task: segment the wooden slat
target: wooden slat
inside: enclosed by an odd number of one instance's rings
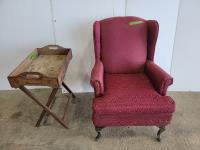
[[[64,48],[60,46],[56,45],[48,45],[46,46],[41,48],[37,48],[37,50],[40,56],[41,55],[67,55],[67,54],[70,49],[68,48]]]
[[[27,67],[26,72],[38,72],[48,77],[57,77],[60,71],[59,68],[63,65],[65,61],[66,55],[39,55],[37,59],[38,60],[35,60],[32,64],[31,63],[29,67]]]
[[[72,58],[72,53],[71,49],[70,49],[66,58],[65,57],[65,61],[61,67],[59,71],[58,80],[59,85],[61,86],[62,85],[62,81],[64,80],[65,73],[68,67],[69,63]]]
[[[36,58],[32,58],[30,55],[30,54],[15,68],[9,75],[9,77],[16,76],[22,73],[22,71],[23,73],[25,69],[29,66],[30,66],[30,65],[34,60]],[[37,50],[35,50],[31,52],[31,54],[36,53],[38,57],[38,53]]]

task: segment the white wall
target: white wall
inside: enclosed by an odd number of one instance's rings
[[[124,15],[124,10],[125,10],[121,4],[124,1],[102,0],[86,0],[82,1],[78,0],[53,0],[53,6],[54,16],[56,20],[55,28],[56,30],[56,38],[57,44],[66,47],[71,47],[74,56],[70,64],[68,72],[65,79],[67,84],[75,91],[79,92],[92,91],[90,84],[90,78],[91,70],[93,66],[94,62],[93,37],[93,21],[98,20],[105,18],[117,15]]]
[[[173,56],[171,73],[174,78],[174,83],[171,89],[171,90],[180,91],[200,91],[200,71],[199,67],[200,63],[200,13],[200,1],[198,0],[182,0],[180,4],[180,11],[179,15],[178,20],[176,35],[174,47],[174,51]]]
[[[0,0],[0,90],[10,89],[10,85],[8,84],[7,77],[10,72],[31,52],[34,48],[43,46],[54,42],[53,36],[52,25],[49,0],[9,0]]]
[[[94,57],[92,35],[92,25],[95,20],[115,16],[124,16],[125,14],[143,17],[147,19],[157,19],[160,23],[161,32],[160,32],[156,54],[156,62],[168,71],[170,70],[170,63],[175,30],[177,11],[178,13],[178,4],[179,0],[172,0],[166,1],[152,0],[151,2],[143,0],[83,0],[85,1],[77,0],[31,0],[0,0],[0,16],[1,20],[0,37],[0,67],[1,71],[0,78],[0,89],[11,89],[6,79],[7,76],[14,67],[34,48],[43,46],[47,44],[56,42],[58,44],[65,47],[71,47],[73,51],[73,57],[66,77],[66,81],[72,89],[73,91],[80,92],[93,91],[89,84],[90,72],[94,62]]]
[[[148,19],[153,19],[158,21],[159,23],[159,33],[155,54],[155,62],[168,72],[170,73],[171,64],[173,49],[174,40],[176,28],[177,18],[178,14],[179,0],[164,0],[166,1],[160,0],[127,0],[127,2],[126,15],[129,16],[133,15],[142,17]]]
[[[1,71],[0,78],[0,90],[11,89],[6,78],[11,71],[35,48],[43,46],[51,43],[55,43],[65,47],[71,47],[73,51],[73,56],[74,56],[70,65],[66,79],[67,84],[76,92],[93,91],[89,84],[90,71],[94,62],[94,56],[92,36],[92,26],[94,21],[104,18],[125,14],[125,0],[83,0],[85,1],[77,0],[33,0],[0,0],[0,16],[1,20],[0,37],[0,67]]]

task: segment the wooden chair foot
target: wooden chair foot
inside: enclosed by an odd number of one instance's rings
[[[101,132],[100,131],[104,128],[102,127],[95,127],[96,133],[97,131],[97,136],[95,137],[95,141],[98,141],[99,140],[101,136]]]
[[[162,133],[166,130],[165,127],[166,126],[160,126],[158,131],[157,134],[157,141],[160,142],[161,140],[161,136],[160,138],[161,134]]]
[[[98,141],[101,136],[101,133],[99,132],[97,132],[97,136],[95,137],[95,141]]]

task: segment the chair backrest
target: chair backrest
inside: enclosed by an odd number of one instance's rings
[[[94,22],[94,38],[95,52],[96,60],[100,59],[104,65],[105,72],[110,73],[134,73],[143,72],[145,64],[147,59],[153,60],[154,55],[154,51],[157,38],[158,30],[158,22],[150,20],[147,21],[143,19],[136,17],[114,17]]]

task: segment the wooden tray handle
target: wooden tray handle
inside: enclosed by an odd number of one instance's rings
[[[58,45],[48,45],[42,48],[43,49],[55,50],[62,49],[66,49]]]
[[[19,76],[25,79],[41,79],[45,77],[44,75],[38,72],[24,72],[20,74],[19,75]]]

